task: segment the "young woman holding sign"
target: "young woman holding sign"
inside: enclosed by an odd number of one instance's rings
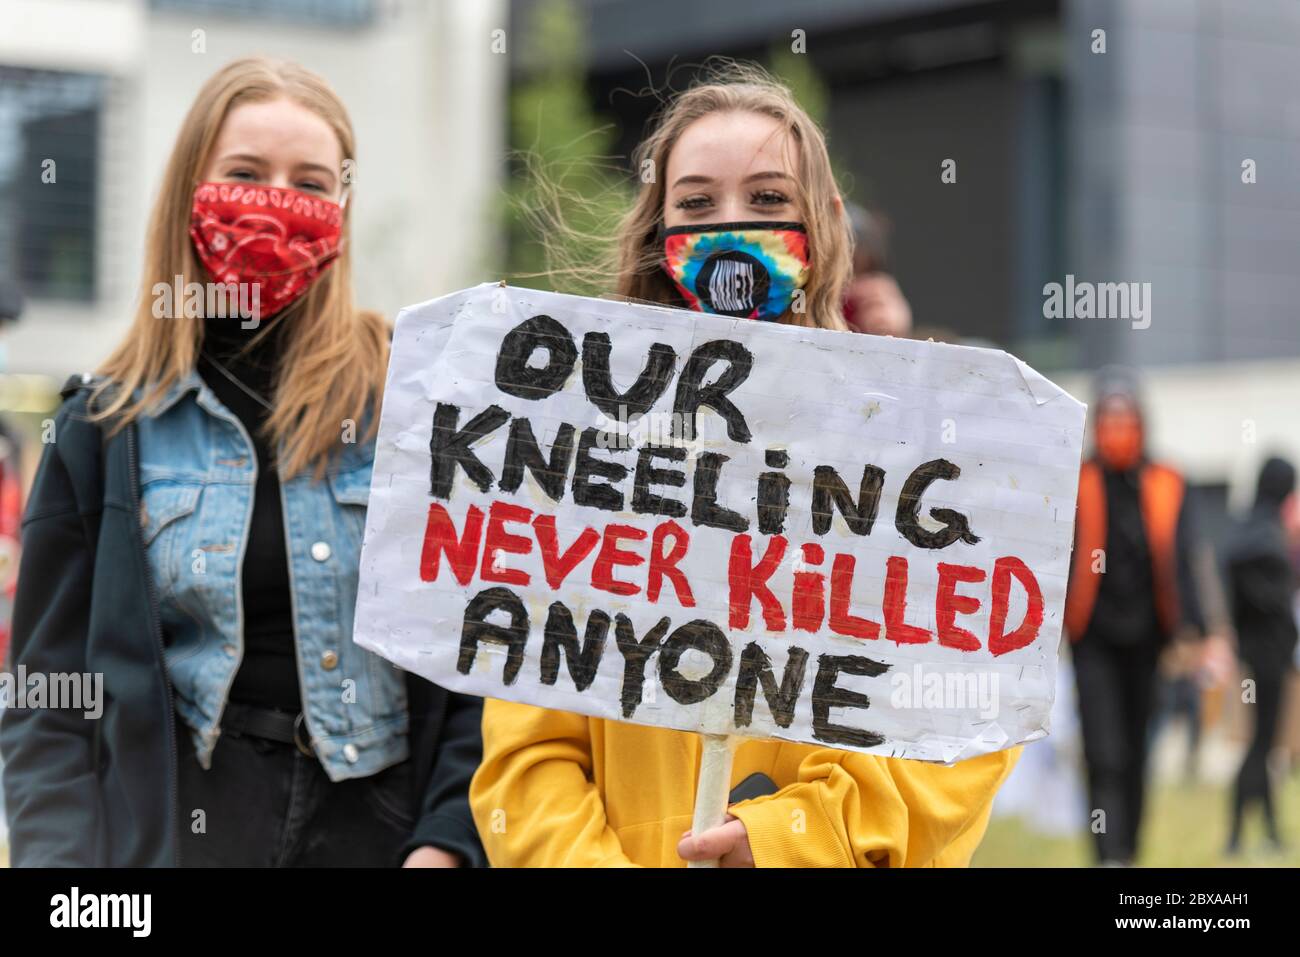
[[[695,836],[689,833],[702,752],[701,735],[611,721],[491,699],[483,707],[484,760],[471,785],[471,805],[491,863],[508,866],[680,866],[689,861],[720,859],[723,866],[880,867],[966,865],[985,831],[994,794],[1018,758],[1019,747],[945,767],[775,740],[745,740],[736,748],[730,782],[733,798],[725,824]],[[657,171],[642,188],[618,235],[619,294],[711,313],[844,330],[842,302],[851,271],[851,238],[821,132],[785,89],[756,70],[735,68],[674,98],[637,154],[636,167]],[[750,263],[754,273],[738,283],[727,261]]]
[[[359,556],[388,348],[385,320],[353,305],[347,203],[355,154],[352,128],[341,101],[322,79],[294,64],[249,58],[225,66],[200,90],[174,146],[150,224],[141,305],[132,329],[95,376],[70,380],[30,498],[14,617],[13,664],[33,674],[102,675],[102,717],[93,721],[82,705],[6,710],[1,731],[13,862],[20,865],[364,865],[453,866],[483,863],[467,801],[467,785],[479,758],[480,704],[396,670],[351,641]]]

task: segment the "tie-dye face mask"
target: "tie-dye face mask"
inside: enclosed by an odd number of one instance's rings
[[[774,322],[790,308],[796,290],[805,286],[809,272],[808,241],[805,226],[796,222],[739,222],[660,229],[664,248],[663,266],[692,308],[707,313]]]

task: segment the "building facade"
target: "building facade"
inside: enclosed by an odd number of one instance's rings
[[[37,390],[23,398],[8,389],[13,405],[48,403],[64,375],[93,367],[123,334],[138,296],[146,221],[162,170],[185,112],[206,77],[233,58],[261,53],[294,59],[329,79],[350,111],[359,147],[351,202],[358,301],[393,317],[399,308],[482,280],[494,250],[506,76],[504,58],[491,53],[491,33],[504,25],[506,6],[497,0],[257,0],[0,0],[0,276],[19,283],[27,303],[21,323],[5,333],[5,373]]]

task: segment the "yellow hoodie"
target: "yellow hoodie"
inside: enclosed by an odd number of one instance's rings
[[[681,837],[690,827],[701,752],[699,735],[601,719],[487,698],[482,719],[484,758],[469,787],[472,811],[491,865],[516,867],[685,866],[675,850]],[[729,811],[745,823],[756,867],[870,867],[967,866],[985,831],[994,795],[1018,759],[1021,747],[971,759],[949,767],[808,745],[745,739],[735,751],[731,787],[757,771],[768,775],[780,788],[776,793],[730,806]]]

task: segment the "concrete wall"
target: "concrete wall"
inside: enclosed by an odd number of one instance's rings
[[[1088,364],[1117,359],[1139,365],[1300,356],[1300,114],[1300,6],[1289,0],[1072,0],[1066,16],[1068,85],[1071,92],[1072,240],[1069,259],[1080,279],[1152,282],[1152,326],[1140,331],[1093,321],[1075,326]],[[1091,52],[1091,33],[1106,30],[1106,54]],[[1256,161],[1257,183],[1242,183],[1242,161]]]

